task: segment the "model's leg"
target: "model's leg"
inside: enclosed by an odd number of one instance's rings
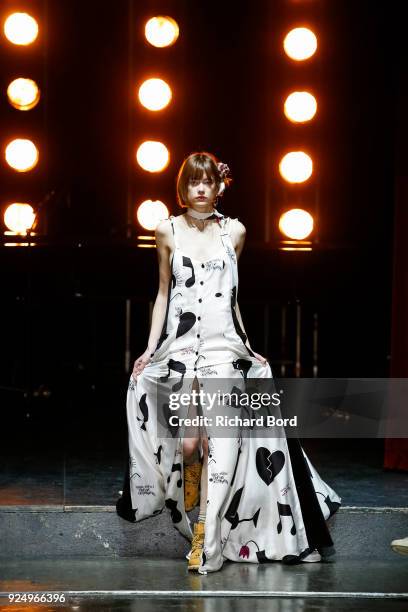
[[[183,460],[186,465],[191,464],[199,460],[198,448],[200,431],[198,427],[194,428],[190,427],[188,430],[188,437],[185,437],[183,441]],[[194,404],[190,403],[187,415],[188,418],[194,418],[197,414],[197,408]],[[192,389],[198,391],[198,381],[196,376],[193,382]]]
[[[188,433],[188,437],[184,437],[183,444],[184,482],[184,495],[185,509],[188,513],[197,505],[200,498],[199,488],[202,466],[198,452],[200,429],[198,428],[189,428]],[[188,417],[192,418],[198,414],[197,407],[191,403],[188,412]],[[197,377],[195,377],[192,388],[198,391],[198,382]]]
[[[194,524],[194,533],[188,566],[188,570],[197,571],[201,564],[201,558],[203,550],[205,533],[206,508],[207,506],[207,495],[208,451],[208,444],[207,437],[202,437],[203,461],[201,477],[200,509],[197,523]],[[203,430],[203,434],[205,435],[205,430]]]

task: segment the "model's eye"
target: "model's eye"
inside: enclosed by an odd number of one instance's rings
[[[191,179],[190,178],[189,183],[192,186],[196,186],[200,184],[201,180],[195,179]],[[207,186],[212,186],[214,182],[213,180],[207,179],[202,182]]]

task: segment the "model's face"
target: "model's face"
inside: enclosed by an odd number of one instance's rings
[[[204,172],[201,179],[190,179],[188,185],[188,193],[187,195],[190,207],[191,205],[198,210],[207,208],[213,205],[217,195],[218,190],[215,181]]]

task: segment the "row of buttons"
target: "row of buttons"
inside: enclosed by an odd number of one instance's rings
[[[206,266],[203,264],[201,264],[201,267],[203,268]],[[197,369],[197,367],[194,367],[194,371],[198,370]],[[200,281],[200,284],[203,285],[203,281]],[[203,385],[203,383],[200,383],[201,388]],[[201,318],[199,315],[198,320],[202,319]],[[197,334],[197,337],[200,337],[200,334]],[[200,297],[199,302],[201,302],[202,301]],[[195,353],[198,354],[198,352]]]
[[[201,264],[201,267],[203,268],[206,266],[203,264]],[[201,304],[202,300],[200,297],[198,301],[199,301]],[[199,320],[201,320],[201,317],[199,316],[196,318]],[[197,367],[194,367],[194,371],[198,370],[197,369]],[[200,281],[200,284],[203,285],[203,281]],[[197,337],[200,337],[200,334],[197,334]],[[196,355],[198,355],[198,351],[196,351]]]

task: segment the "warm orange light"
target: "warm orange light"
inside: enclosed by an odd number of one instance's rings
[[[19,172],[27,172],[37,165],[39,157],[39,153],[37,148],[33,142],[27,139],[15,139],[8,144],[5,151],[5,157],[8,164],[15,170]]]
[[[29,110],[36,106],[40,98],[40,91],[35,81],[27,78],[17,78],[10,83],[7,90],[7,94],[9,102],[16,109],[24,111]]]
[[[38,23],[33,17],[26,13],[17,12],[10,15],[6,20],[4,24],[4,32],[7,39],[12,43],[18,45],[28,45],[34,42],[38,35]]]
[[[295,91],[288,96],[284,105],[284,114],[291,122],[305,122],[310,120],[315,116],[317,108],[316,98],[308,92],[304,91]]]
[[[152,45],[160,48],[169,46],[175,43],[179,35],[179,28],[177,23],[173,18],[166,16],[157,16],[148,20],[145,25],[145,36],[148,42]]]
[[[169,152],[167,148],[163,143],[156,141],[146,141],[139,146],[136,155],[137,161],[143,169],[149,172],[159,172],[165,169],[169,162]]]
[[[285,52],[290,58],[296,61],[302,61],[308,59],[313,56],[317,48],[317,39],[314,33],[309,28],[299,27],[291,30],[286,36],[283,44]]]
[[[4,214],[4,223],[13,233],[21,235],[27,235],[27,230],[32,227],[35,219],[35,215],[32,206],[26,203],[14,203],[8,206]]]
[[[148,109],[154,111],[159,111],[166,107],[169,103],[172,97],[172,93],[168,84],[163,80],[159,78],[152,78],[147,80],[140,86],[138,94],[139,99],[142,105]]]
[[[282,233],[288,237],[295,240],[302,240],[309,236],[313,230],[314,223],[312,215],[303,209],[292,209],[281,215],[279,222],[279,228]]]
[[[167,206],[161,200],[146,200],[139,205],[137,209],[137,220],[142,227],[147,230],[155,230],[155,229],[160,221],[168,218],[169,214]]]
[[[282,177],[287,181],[291,183],[301,183],[309,179],[313,170],[313,162],[309,155],[308,155],[302,151],[294,151],[285,155],[280,162],[279,167],[279,171]]]

